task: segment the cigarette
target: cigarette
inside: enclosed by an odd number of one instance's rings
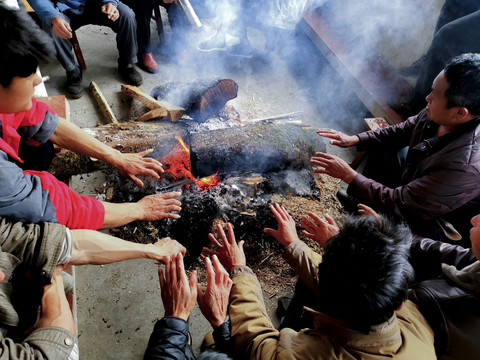
[[[41,78],[42,82],[46,82],[49,81],[50,77],[51,76],[45,75],[47,76],[44,76]]]

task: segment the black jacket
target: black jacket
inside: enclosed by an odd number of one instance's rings
[[[463,290],[447,278],[442,271],[441,264],[454,265],[458,270],[477,261],[471,250],[457,246],[429,239],[417,239],[413,242],[411,253],[411,261],[416,273],[417,282],[409,291],[409,299],[416,303],[434,331],[436,352],[439,359],[480,359],[480,343],[478,339],[480,335],[480,299],[478,295]]]
[[[144,355],[144,360],[192,360],[196,358],[189,342],[189,336],[188,323],[182,319],[170,316],[166,316],[156,322],[149,340],[147,349]],[[215,343],[215,350],[225,352],[231,351],[230,320],[227,316],[227,320],[213,331],[213,336]]]

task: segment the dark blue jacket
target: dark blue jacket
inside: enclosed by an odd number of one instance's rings
[[[144,355],[144,360],[192,360],[196,358],[191,347],[188,343],[188,323],[182,319],[170,316],[166,316],[156,322],[149,340],[147,349]],[[230,321],[228,316],[226,321],[214,330],[213,335],[216,350],[224,352],[231,350]]]

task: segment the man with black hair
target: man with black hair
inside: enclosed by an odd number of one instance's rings
[[[112,29],[116,34],[117,47],[119,52],[118,65],[119,72],[129,84],[137,86],[141,85],[143,81],[141,74],[136,70],[133,64],[137,62],[137,46],[135,14],[130,8],[118,0],[69,0],[65,1],[53,0],[29,0],[29,3],[52,36],[57,52],[57,58],[66,71],[67,78],[66,89],[73,98],[78,98],[83,95],[82,74],[80,68],[76,65],[71,40],[73,31],[87,24],[106,26]]]
[[[324,255],[317,254],[298,238],[294,220],[283,207],[276,205],[270,208],[279,224],[278,229],[265,228],[264,232],[272,235],[286,248],[283,256],[317,298],[315,309],[305,308],[314,318],[314,327],[298,331],[288,328],[278,330],[274,328],[266,313],[258,282],[251,269],[247,267],[242,242],[236,243],[232,225],[228,224],[228,239],[220,225],[218,230],[221,243],[211,234],[210,238],[217,251],[217,256],[228,271],[233,281],[229,309],[235,353],[241,358],[262,359],[304,359],[311,358],[340,359],[347,358],[378,359],[386,358],[407,359],[435,359],[432,330],[414,304],[406,300],[408,281],[414,274],[408,259],[411,237],[407,227],[388,223],[379,224],[375,219],[354,217],[347,219],[339,233],[327,241],[326,235],[323,239]]]
[[[431,93],[427,97],[427,107],[418,114],[397,125],[374,131],[369,131],[350,136],[332,129],[318,129],[317,134],[331,139],[330,144],[342,147],[357,146],[358,151],[368,151],[368,158],[363,174],[357,172],[338,156],[320,153],[311,158],[311,163],[319,166],[314,172],[323,173],[342,180],[348,184],[347,194],[378,211],[407,221],[417,235],[448,241],[463,239],[461,245],[468,246],[469,219],[480,212],[480,104],[480,54],[465,54],[452,59],[434,80]],[[398,157],[398,151],[408,146],[406,157]]]
[[[34,87],[42,81],[36,72],[39,59],[48,58],[54,48],[48,37],[24,11],[11,9],[0,4],[0,71],[0,128],[0,216],[6,216],[23,222],[34,223],[45,221],[59,223],[73,229],[86,229],[112,228],[136,220],[156,220],[168,217],[176,219],[180,216],[169,212],[181,210],[179,201],[173,198],[180,196],[179,192],[149,195],[135,203],[114,204],[100,201],[90,196],[80,196],[46,170],[53,155],[53,144],[105,161],[116,167],[121,174],[139,186],[143,186],[143,182],[136,175],[146,175],[158,178],[163,169],[161,164],[155,159],[146,157],[153,149],[137,153],[122,153],[102,143],[71,123],[59,117],[45,104],[33,98]]]

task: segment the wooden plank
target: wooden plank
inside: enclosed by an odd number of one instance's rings
[[[111,108],[97,84],[93,81],[90,84],[90,89],[99,107],[107,122],[107,123],[112,124],[112,123],[117,124],[118,122]]]
[[[135,86],[127,85],[121,85],[121,92],[143,103],[147,107],[151,110],[158,109],[164,109],[168,112],[166,117],[172,121],[176,121],[182,117],[185,112],[184,108],[173,105],[164,101],[157,100],[145,93],[139,88]]]
[[[411,89],[410,85],[373,49],[366,59],[361,59],[349,48],[345,46],[346,42],[331,27],[326,16],[322,16],[322,7],[306,7],[302,15],[303,19],[300,24],[310,38],[335,69],[352,88],[360,99],[374,116],[385,118],[391,125],[405,121],[405,117],[395,112],[388,104],[389,99],[408,94]]]

